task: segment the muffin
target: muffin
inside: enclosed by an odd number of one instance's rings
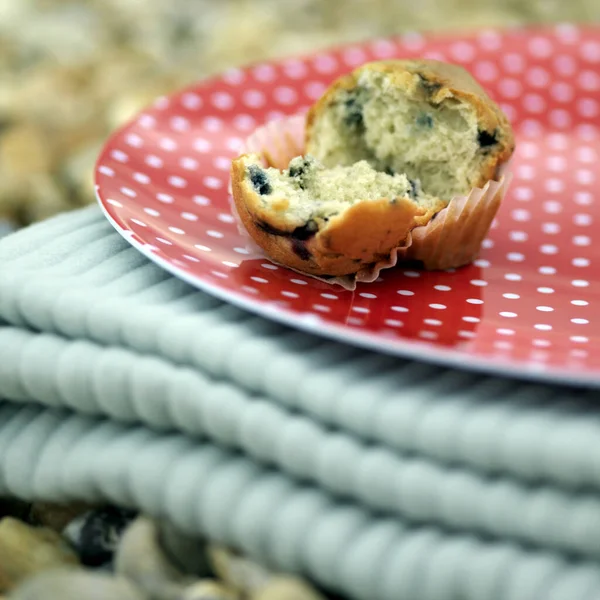
[[[370,63],[337,80],[308,112],[306,131],[306,152],[322,161],[325,166],[348,165],[365,159],[377,170],[394,173],[404,173],[410,178],[419,180],[424,191],[448,201],[454,196],[466,194],[474,187],[483,187],[488,181],[497,177],[499,168],[511,157],[515,146],[513,132],[505,115],[467,71],[461,67],[432,60],[398,60]]]
[[[320,278],[368,275],[370,281],[377,276],[377,265],[391,266],[398,260],[420,261],[426,269],[446,268],[465,264],[474,258],[496,212],[506,187],[494,181],[514,150],[514,136],[505,115],[466,71],[459,67],[433,61],[390,61],[368,64],[337,80],[307,114],[305,134],[305,155],[283,160],[285,141],[283,127],[279,141],[274,137],[260,153],[245,154],[232,162],[232,189],[236,210],[243,225],[255,242],[276,262]]]
[[[275,261],[300,271],[319,276],[341,276],[354,273],[389,256],[391,251],[402,244],[412,229],[429,221],[433,215],[444,207],[444,203],[437,198],[425,194],[417,181],[411,180],[404,174],[389,174],[377,171],[364,160],[347,166],[336,166],[329,169],[309,155],[294,157],[283,171],[270,167],[265,169],[258,154],[246,154],[233,161],[232,172],[232,188],[236,209],[242,224],[256,243]]]

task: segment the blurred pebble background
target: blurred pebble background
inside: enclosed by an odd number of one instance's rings
[[[97,152],[108,134],[157,96],[224,69],[259,60],[312,51],[332,45],[412,30],[471,29],[483,26],[501,26],[562,21],[577,22],[600,22],[599,0],[418,0],[231,0],[0,0],[0,220],[18,227],[93,201],[92,168]]]

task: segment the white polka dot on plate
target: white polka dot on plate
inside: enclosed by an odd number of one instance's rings
[[[148,175],[144,173],[137,172],[133,174],[133,179],[137,182],[143,184],[147,184],[151,183],[151,179]]]
[[[545,181],[545,188],[547,192],[554,193],[559,193],[565,191],[565,184],[563,180],[556,178],[550,178]]]
[[[474,69],[474,74],[477,79],[484,82],[490,82],[495,80],[498,76],[498,68],[493,62],[489,61],[480,61],[475,64]]]
[[[529,84],[534,87],[541,88],[545,88],[551,80],[550,75],[547,70],[541,67],[536,67],[531,68],[527,73],[526,78]]]
[[[600,74],[589,70],[585,70],[580,72],[578,78],[578,84],[583,90],[588,91],[596,91],[600,90]]]
[[[173,176],[168,177],[167,181],[171,186],[182,189],[186,187],[187,187],[188,183],[187,180],[179,176],[171,175]]]
[[[274,89],[273,96],[276,102],[283,105],[289,105],[294,104],[297,100],[297,94],[293,88],[285,86],[281,86]]]
[[[239,85],[244,82],[246,78],[245,74],[241,69],[233,68],[234,69],[229,69],[223,73],[222,77],[223,81],[224,81],[230,85]]]
[[[577,246],[587,246],[591,245],[592,241],[590,237],[588,236],[581,235],[577,235],[572,238],[572,243]]]
[[[550,121],[552,125],[558,128],[566,128],[570,127],[572,123],[572,119],[570,114],[567,110],[559,109],[555,109],[550,111]]]
[[[583,257],[575,257],[577,258],[573,258],[571,262],[573,266],[581,268],[584,268],[589,266],[591,261],[587,258]]]
[[[331,310],[331,308],[329,306],[321,304],[313,304],[312,307],[315,310],[319,312],[330,312]]]
[[[191,123],[187,118],[180,116],[175,116],[171,118],[170,124],[172,129],[177,132],[184,132],[189,131],[191,127]]]
[[[549,156],[546,160],[548,170],[555,172],[561,172],[565,170],[567,166],[567,162],[565,157],[561,156]]]
[[[252,69],[252,73],[255,79],[261,82],[269,82],[274,81],[277,75],[275,68],[269,64],[261,64],[256,66]]]
[[[528,45],[528,49],[531,55],[537,58],[547,58],[553,55],[554,50],[552,42],[548,39],[544,37],[534,37],[529,41]]]
[[[553,312],[554,310],[555,309],[549,306],[541,305],[540,306],[536,306],[536,310],[540,311],[541,312]]]
[[[203,153],[207,153],[211,151],[212,145],[209,141],[203,138],[196,138],[193,142],[192,147],[197,151]]]
[[[164,164],[163,160],[159,157],[155,155],[150,155],[146,157],[145,162],[148,166],[158,169],[163,168]]]
[[[580,47],[580,54],[584,60],[588,62],[595,63],[600,63],[600,42],[590,40],[583,43]]]
[[[125,163],[129,161],[129,155],[127,154],[123,151],[116,149],[111,151],[111,157],[118,162]]]
[[[460,41],[453,44],[450,48],[450,55],[456,60],[462,62],[469,62],[474,59],[476,54],[476,50],[474,46],[470,43],[464,41]]]
[[[324,92],[325,92],[326,88],[325,84],[320,82],[314,81],[306,84],[304,88],[305,93],[310,100],[316,100],[321,97]]]
[[[130,133],[126,135],[125,140],[127,145],[137,148],[141,148],[144,144],[143,138],[138,135],[134,133]]]
[[[356,47],[351,47],[344,50],[342,56],[344,61],[347,65],[351,67],[362,64],[367,61],[367,56],[364,50],[360,48]]]
[[[507,336],[511,336],[515,334],[515,330],[508,328],[499,328],[495,331],[500,335]]]
[[[253,108],[258,108],[263,106],[266,102],[266,98],[263,92],[255,89],[250,89],[245,91],[242,96],[242,102],[247,106]]]
[[[576,149],[576,155],[578,161],[585,163],[595,163],[598,159],[598,155],[595,149],[591,147],[587,146],[582,146]]]
[[[208,116],[203,119],[202,124],[204,128],[208,131],[215,133],[221,131],[223,127],[223,123],[221,119],[217,117],[213,116]]]
[[[332,56],[327,54],[323,54],[317,56],[313,61],[313,65],[316,71],[320,73],[330,73],[334,71],[338,66],[337,60]]]
[[[198,169],[199,167],[199,163],[196,159],[189,157],[183,157],[180,161],[180,166],[184,169],[193,171]]]
[[[234,117],[233,122],[234,126],[238,129],[242,131],[249,131],[255,128],[257,124],[254,118],[249,115],[245,114],[241,114]]]
[[[523,242],[527,240],[528,239],[528,235],[526,232],[522,231],[510,231],[509,233],[509,237],[512,241],[519,242]]]
[[[211,105],[220,110],[230,110],[235,106],[235,102],[233,96],[227,92],[222,91],[214,93],[211,97]]]
[[[214,158],[213,163],[216,168],[222,171],[229,171],[231,166],[231,159],[223,156],[219,156]]]
[[[403,322],[395,319],[385,319],[384,322],[387,325],[393,327],[401,327],[405,324]]]
[[[307,72],[307,68],[304,62],[296,59],[291,59],[283,62],[283,71],[288,78],[295,79],[301,79],[305,77]]]
[[[519,54],[513,53],[508,53],[501,57],[503,67],[508,73],[515,74],[521,73],[524,69],[525,63],[523,56]]]
[[[129,188],[123,187],[120,190],[122,194],[128,197],[133,198],[137,197],[137,193],[133,190]]]
[[[463,321],[471,323],[478,323],[482,320],[478,317],[468,316],[463,316],[462,319]]]
[[[189,92],[182,95],[181,99],[181,103],[183,107],[189,110],[194,111],[200,109],[202,106],[203,102],[201,97],[194,93]]]
[[[239,154],[244,146],[244,142],[242,138],[236,137],[229,137],[226,142],[226,147],[234,153]]]
[[[525,222],[531,220],[531,212],[526,209],[514,209],[511,213],[512,219],[519,222]]]
[[[171,204],[175,201],[174,200],[173,196],[163,193],[158,193],[156,196],[157,200],[165,204]]]
[[[141,127],[145,129],[149,129],[153,128],[156,124],[156,119],[151,115],[145,114],[141,114],[137,121],[137,122]]]
[[[110,177],[115,177],[115,170],[105,165],[101,165],[98,167],[98,171],[103,174]]]
[[[164,150],[170,152],[174,152],[178,147],[177,143],[172,139],[170,138],[161,138],[158,143],[159,147]]]
[[[575,287],[588,287],[589,285],[589,281],[585,280],[576,279],[571,281],[571,285],[573,285]]]
[[[559,251],[558,247],[556,245],[550,244],[543,244],[539,249],[541,253],[549,255],[553,255],[558,253]]]
[[[589,185],[595,182],[595,175],[591,170],[585,169],[578,169],[576,174],[576,178],[578,182],[582,185]]]
[[[517,176],[524,180],[531,180],[535,178],[535,170],[533,166],[527,164],[523,164],[518,166],[517,171]]]
[[[518,200],[523,201],[530,201],[533,197],[533,191],[531,188],[523,186],[518,186],[514,188],[514,195]]]
[[[223,185],[223,181],[220,179],[216,177],[211,176],[207,176],[203,178],[203,182],[205,186],[211,189],[220,189]]]
[[[561,202],[556,200],[552,200],[544,202],[542,206],[544,211],[550,214],[558,214],[563,211],[563,207]]]
[[[537,94],[530,93],[525,95],[522,101],[524,108],[528,111],[532,113],[537,114],[544,112],[546,108],[546,103],[544,99],[541,95]]]
[[[457,335],[463,338],[467,338],[470,339],[476,337],[476,336],[475,332],[471,331],[463,330],[459,330]]]
[[[546,348],[551,346],[551,342],[549,340],[536,338],[532,340],[532,345],[536,347]]]
[[[519,150],[522,156],[527,159],[535,158],[539,155],[540,151],[539,146],[533,142],[529,142],[525,141],[519,145]]]
[[[593,119],[598,116],[600,112],[600,108],[598,102],[591,98],[583,98],[577,101],[577,109],[580,115],[586,118]]]
[[[193,202],[198,205],[201,206],[208,206],[212,203],[208,197],[201,195],[195,195],[193,198]]]

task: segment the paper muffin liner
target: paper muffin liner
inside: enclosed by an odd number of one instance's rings
[[[354,290],[358,282],[367,283],[376,281],[381,271],[394,267],[400,262],[419,261],[426,270],[440,270],[463,266],[473,261],[478,255],[483,241],[507,191],[512,177],[506,165],[499,172],[499,181],[491,180],[482,188],[473,188],[468,195],[453,197],[445,208],[435,215],[428,224],[414,228],[402,245],[391,250],[388,258],[366,266],[353,275],[326,278],[296,271],[329,284],[339,285],[348,290]],[[286,169],[291,159],[304,153],[305,115],[297,115],[269,123],[256,129],[245,141],[241,154],[252,153],[260,155],[265,167],[273,167],[281,170]],[[250,254],[249,258],[268,258],[273,262],[259,246],[253,242],[241,223],[232,199],[231,204],[233,214],[237,220],[240,233],[245,237]]]

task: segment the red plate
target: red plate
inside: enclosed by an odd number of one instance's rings
[[[599,386],[600,380],[600,271],[600,243],[593,236],[600,219],[600,172],[600,29],[564,25],[553,29],[486,31],[472,36],[424,38],[416,34],[341,49],[310,57],[233,70],[168,98],[162,98],[112,137],[99,158],[96,171],[97,196],[110,222],[135,247],[166,270],[209,293],[260,315],[321,335],[390,353],[482,370]],[[366,61],[385,58],[425,56],[464,64],[502,105],[515,127],[519,145],[513,163],[514,181],[476,264],[451,272],[385,271],[376,283],[360,285],[355,292],[344,291],[261,260],[245,260],[246,248],[229,211],[228,174],[230,162],[253,129],[266,121],[305,110],[335,77]]]

